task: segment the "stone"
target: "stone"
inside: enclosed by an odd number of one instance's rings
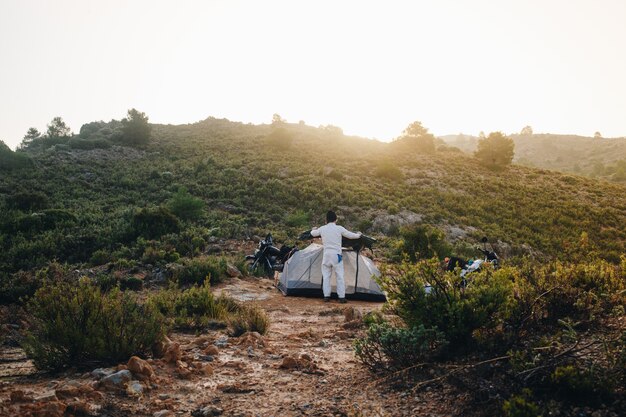
[[[144,391],[144,386],[139,381],[133,380],[128,383],[126,390],[127,395],[131,397],[139,397],[143,395]]]
[[[222,409],[212,405],[210,405],[195,410],[191,412],[192,417],[206,417],[219,416],[223,414],[223,410]]]
[[[202,367],[202,369],[203,373],[208,376],[208,375],[212,375],[214,373],[214,369],[212,365],[208,364],[207,364]]]
[[[280,368],[287,369],[294,369],[299,367],[299,363],[296,358],[294,358],[290,356],[286,356],[283,360],[280,366]]]
[[[33,399],[29,392],[28,394],[22,390],[15,390],[10,393],[10,399],[11,403],[28,402],[34,401],[33,400]]]
[[[347,307],[343,310],[345,321],[345,322],[349,322],[362,319],[362,313],[357,309],[353,307]]]
[[[175,413],[173,411],[169,410],[161,410],[154,413],[153,412],[153,417],[174,417],[175,415]]]
[[[238,268],[231,264],[227,264],[227,266],[226,273],[232,278],[238,278],[242,276],[242,273],[240,272]]]
[[[56,395],[55,391],[49,391],[34,397],[34,401],[37,402],[57,401],[58,399]]]
[[[154,377],[154,371],[150,364],[146,361],[136,356],[132,356],[129,360],[127,366],[136,378],[142,381],[148,381]]]
[[[122,370],[105,377],[101,381],[101,386],[106,389],[121,390],[125,390],[126,386],[132,379],[132,373],[128,370]]]
[[[91,372],[91,376],[99,380],[100,379],[112,374],[116,371],[112,368],[97,368]]]
[[[167,346],[163,358],[167,363],[175,363],[182,358],[182,353],[179,344],[175,342],[170,342]]]
[[[92,411],[94,407],[90,404],[84,401],[77,400],[79,401],[73,401],[68,403],[66,411],[71,414],[78,415],[91,415]]]
[[[219,354],[219,349],[214,345],[209,345],[203,352],[205,355],[216,356]]]
[[[228,346],[228,337],[226,336],[220,336],[213,344],[219,348],[223,348]]]

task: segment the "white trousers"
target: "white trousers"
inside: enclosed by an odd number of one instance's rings
[[[324,254],[321,267],[323,280],[322,286],[323,288],[324,297],[331,297],[331,278],[332,272],[334,269],[336,280],[338,298],[345,298],[344,264],[342,259],[336,254]]]

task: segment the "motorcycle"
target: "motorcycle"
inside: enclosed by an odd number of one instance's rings
[[[253,255],[246,255],[245,259],[248,263],[248,271],[253,274],[257,274],[259,270],[263,270],[264,274],[269,277],[273,276],[275,271],[282,272],[286,260],[297,251],[297,248],[283,245],[280,249],[275,246],[273,240],[271,233],[268,233],[265,239],[261,240]]]
[[[468,275],[472,273],[480,270],[484,263],[490,263],[494,269],[499,269],[499,258],[490,242],[491,250],[487,249],[486,245],[489,241],[485,236],[481,240],[483,247],[477,247],[475,248],[483,254],[483,259],[470,260],[466,262],[459,258],[454,257],[449,259],[447,263],[447,271],[453,271],[459,267],[461,268],[460,277],[462,278],[461,285],[464,289],[468,284]]]

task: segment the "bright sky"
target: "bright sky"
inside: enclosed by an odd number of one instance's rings
[[[212,116],[243,122],[268,123],[275,112],[290,122],[305,121],[308,125],[334,124],[346,133],[387,140],[397,136],[411,121],[419,120],[436,135],[502,130],[506,133],[519,132],[527,124],[536,132],[569,133],[592,136],[598,130],[605,137],[626,135],[626,0],[561,0],[273,1],[39,0],[0,0],[0,139],[15,148],[31,125],[43,132],[52,117],[61,116],[76,133],[87,121],[121,119],[131,106],[143,111],[156,123],[191,123]]]

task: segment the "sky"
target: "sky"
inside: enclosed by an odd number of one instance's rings
[[[499,131],[516,133],[529,124],[536,133],[558,133],[591,136],[598,130],[606,138],[626,135],[626,0],[482,0],[348,1],[132,0],[0,0],[0,139],[15,149],[30,126],[43,131],[54,116],[61,116],[76,133],[85,122],[123,118],[130,107],[145,112],[153,123],[190,124],[211,116],[249,123],[269,123],[276,112],[289,122],[340,126],[345,133],[388,141],[398,136],[407,125],[417,120],[437,135]]]

